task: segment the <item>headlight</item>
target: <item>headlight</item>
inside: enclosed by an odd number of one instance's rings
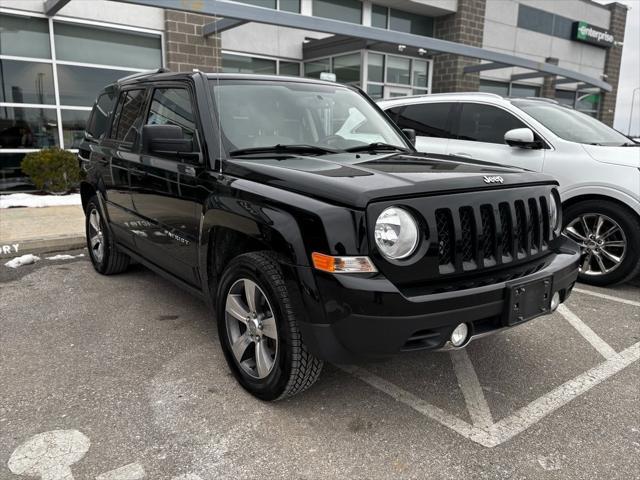
[[[549,197],[549,224],[552,231],[555,232],[559,229],[559,220],[560,219],[559,208],[560,208],[557,201],[557,197],[552,193]]]
[[[416,250],[418,243],[418,226],[416,221],[412,215],[407,211],[397,207],[391,207],[384,210],[377,219],[375,227],[375,240],[378,248],[385,257],[395,260],[406,258],[411,255]]]

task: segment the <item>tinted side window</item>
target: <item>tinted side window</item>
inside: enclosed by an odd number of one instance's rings
[[[511,114],[499,108],[487,105],[468,103],[462,105],[460,121],[457,134],[459,139],[482,142],[504,144],[504,134],[509,130],[517,128],[526,128],[526,125]]]
[[[115,104],[116,98],[115,93],[111,92],[109,93],[104,93],[99,96],[93,108],[90,120],[87,126],[87,132],[95,138],[101,138],[106,132],[108,125],[109,116]]]
[[[410,105],[403,107],[401,111],[393,112],[392,117],[401,128],[407,128],[414,129],[417,135],[430,137],[447,138],[451,137],[449,114],[451,107],[451,103],[430,103],[418,105]]]
[[[162,88],[154,91],[146,124],[155,125],[175,125],[180,126],[183,132],[184,138],[196,140],[196,125],[195,118],[189,93],[186,89],[180,88]]]
[[[122,93],[119,100],[114,117],[114,121],[110,137],[125,142],[135,142],[141,122],[141,110],[145,99],[144,90],[130,90]]]

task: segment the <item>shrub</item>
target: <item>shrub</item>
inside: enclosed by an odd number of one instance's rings
[[[58,194],[67,192],[76,187],[80,179],[80,170],[78,162],[74,154],[59,148],[53,147],[30,153],[25,156],[21,163],[21,168],[24,173],[30,177],[36,188],[49,192]]]

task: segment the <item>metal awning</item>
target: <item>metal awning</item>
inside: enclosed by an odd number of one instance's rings
[[[491,63],[469,66],[464,69],[465,73],[504,68],[517,67],[535,72],[540,76],[557,76],[596,87],[608,92],[612,90],[612,85],[600,79],[545,62],[538,62],[513,55],[440,39],[356,24],[335,20],[298,14],[221,0],[116,0],[121,2],[222,17],[225,23],[218,23],[217,27],[224,27],[216,30],[216,22],[203,26],[203,33],[210,35],[249,22],[273,25],[298,29],[352,37],[374,42],[378,42],[422,49],[432,52],[452,54],[484,60]],[[45,0],[45,12],[50,15],[55,13],[71,0]]]

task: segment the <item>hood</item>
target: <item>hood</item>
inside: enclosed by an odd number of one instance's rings
[[[323,157],[283,155],[235,158],[225,162],[225,173],[231,175],[310,196],[334,203],[362,209],[374,200],[432,195],[447,192],[507,188],[513,188],[527,184],[557,183],[549,176],[521,169],[439,155],[414,153],[410,154],[395,154],[342,153]],[[484,178],[501,176],[503,183],[496,179]]]
[[[611,146],[587,145],[582,145],[589,156],[598,162],[631,167],[640,168],[640,146],[631,146],[627,147]]]

